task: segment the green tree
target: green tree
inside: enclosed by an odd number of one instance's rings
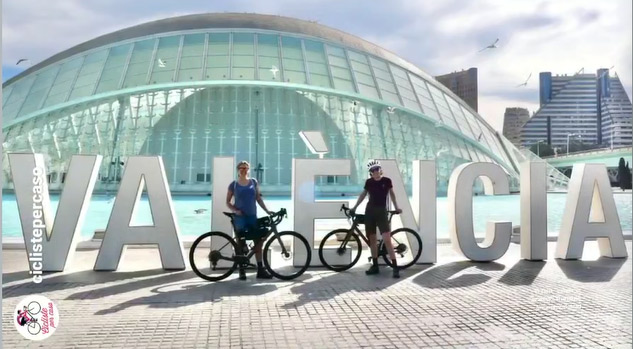
[[[590,145],[586,145],[580,140],[574,139],[570,139],[569,144],[569,153],[578,152],[590,149]]]
[[[533,144],[530,148],[530,151],[540,156],[540,157],[553,156],[555,153],[553,148],[548,144],[544,142],[541,142],[537,144],[537,143]]]

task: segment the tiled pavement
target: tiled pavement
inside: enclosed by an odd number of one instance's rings
[[[41,285],[30,282],[24,251],[3,250],[3,347],[88,348],[170,348],[240,347],[247,348],[325,348],[394,347],[535,348],[558,347],[597,348],[632,347],[632,259],[596,259],[597,246],[596,242],[586,242],[584,261],[562,261],[551,258],[545,262],[519,261],[519,245],[512,244],[507,254],[500,260],[490,263],[472,263],[456,255],[448,245],[438,246],[438,264],[430,266],[417,266],[403,272],[403,279],[393,280],[387,268],[377,277],[366,277],[363,271],[366,265],[339,274],[319,269],[312,269],[296,281],[259,282],[251,274],[247,282],[241,282],[234,276],[217,284],[199,280],[190,270],[180,272],[163,272],[156,249],[128,249],[118,272],[95,272],[91,270],[96,258],[96,251],[76,251],[74,264],[67,272],[47,276]],[[24,295],[41,293],[56,302],[61,317],[58,330],[43,342],[33,342],[23,339],[14,328],[13,308]],[[627,250],[631,255],[631,241],[627,241]],[[550,255],[556,244],[549,243]]]

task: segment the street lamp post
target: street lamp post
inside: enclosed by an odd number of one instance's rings
[[[615,124],[612,117],[611,130],[611,150],[612,150],[614,146]]]
[[[537,156],[540,157],[540,144],[541,142],[545,142],[544,140],[540,140],[536,142],[537,146]]]
[[[583,137],[579,134],[573,133],[567,135],[567,147],[566,151],[568,156],[569,152],[569,138],[572,136],[578,136],[579,138]]]

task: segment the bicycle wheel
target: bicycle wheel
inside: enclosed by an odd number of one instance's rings
[[[28,312],[33,315],[34,315],[38,314],[41,310],[41,304],[40,306],[39,302],[33,301],[28,304]]]
[[[41,330],[41,326],[39,323],[35,322],[30,322],[28,325],[28,332],[32,335],[37,335]]]
[[[233,239],[225,233],[216,231],[206,233],[198,237],[193,243],[190,249],[189,259],[192,269],[197,276],[209,281],[219,281],[231,275],[238,266],[235,256],[238,249],[237,245]]]
[[[322,264],[328,269],[338,272],[347,270],[354,266],[359,260],[361,256],[362,248],[361,242],[359,236],[354,232],[348,235],[349,229],[337,229],[325,235],[319,247],[319,257]],[[339,236],[336,235],[338,234],[342,235],[346,233],[344,241],[339,241]]]
[[[266,268],[274,277],[284,280],[288,280],[293,279],[301,275],[306,271],[310,264],[312,251],[308,242],[301,234],[293,231],[282,231],[277,236],[271,235],[270,239],[266,242],[263,251],[265,257],[263,261]]]
[[[395,251],[397,264],[400,269],[405,269],[416,263],[422,252],[422,242],[420,237],[414,230],[407,228],[400,228],[391,232],[391,240]],[[381,240],[379,248],[386,264],[390,266],[393,266],[386,249],[385,242]]]

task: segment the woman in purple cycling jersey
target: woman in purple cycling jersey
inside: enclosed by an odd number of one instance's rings
[[[370,244],[372,259],[372,265],[366,272],[367,275],[378,274],[379,270],[377,259],[378,255],[378,250],[376,232],[377,225],[381,233],[390,258],[393,264],[393,278],[400,278],[399,271],[397,266],[396,257],[392,242],[388,217],[388,207],[387,200],[389,195],[394,204],[395,211],[399,213],[402,212],[398,207],[390,178],[384,177],[380,163],[375,160],[371,160],[367,165],[371,177],[365,181],[364,189],[352,210],[353,213],[359,205],[369,193],[369,199],[365,213],[365,228]]]

